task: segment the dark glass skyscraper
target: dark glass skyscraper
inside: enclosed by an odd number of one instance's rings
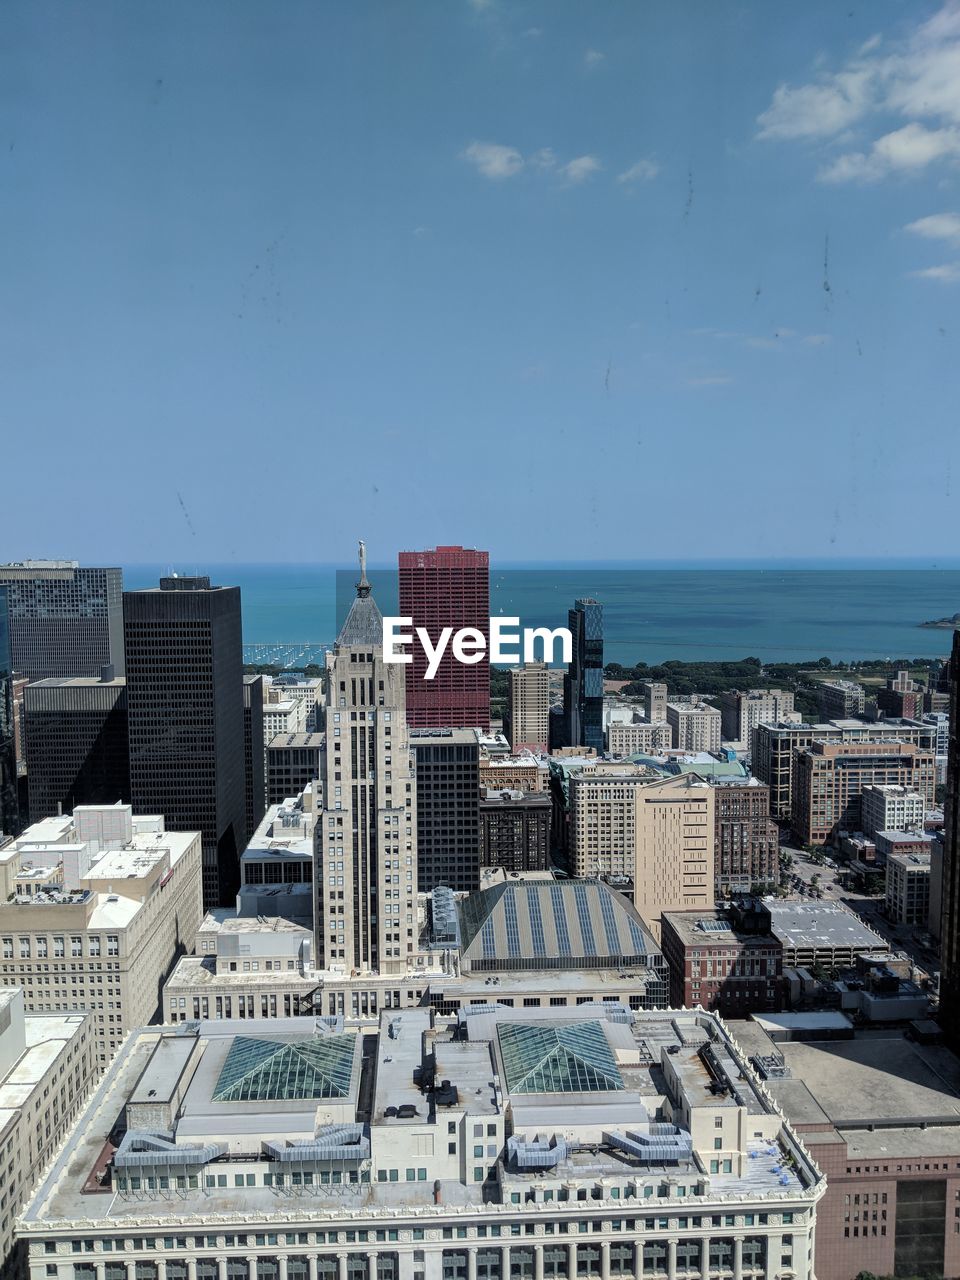
[[[568,670],[564,678],[564,710],[566,745],[591,747],[601,752],[604,746],[603,723],[603,624],[602,605],[594,599],[579,599],[568,613],[568,624],[572,639],[572,655]]]
[[[944,846],[942,875],[940,1021],[953,1050],[960,1050],[960,718],[960,632],[954,632],[953,647],[950,665],[950,721],[947,772],[947,791],[944,809]]]
[[[7,587],[0,583],[0,835],[15,835],[19,833],[16,756],[14,733],[13,687]]]
[[[124,678],[114,678],[111,669],[106,667],[100,680],[85,678],[39,681],[27,685],[23,692],[23,725],[27,771],[29,821],[34,822],[61,812],[70,813],[77,805],[130,803],[130,790],[126,690]]]
[[[99,678],[103,666],[112,665],[117,676],[124,675],[122,592],[122,574],[119,568],[82,567],[71,561],[30,561],[0,566],[0,584],[6,584],[9,597],[11,655],[14,672],[31,680],[78,677]]]
[[[244,701],[240,591],[237,587],[211,587],[209,577],[161,578],[160,588],[123,593],[126,664],[131,797],[135,813],[164,815],[168,829],[202,832],[204,908],[234,904],[239,882],[239,859],[246,837]]]

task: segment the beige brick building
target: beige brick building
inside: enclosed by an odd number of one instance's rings
[[[708,751],[713,752],[720,750],[722,735],[721,729],[722,717],[719,709],[703,702],[668,702],[665,715],[673,733],[673,744],[676,749],[688,752]]]
[[[546,752],[549,740],[550,686],[549,670],[543,662],[531,662],[509,671],[508,708],[510,724],[510,741],[514,751],[526,748],[535,751]]]
[[[639,788],[636,794],[634,900],[637,909],[659,943],[661,936],[661,920],[663,912],[712,909],[714,904],[715,789],[693,773],[654,782]]]
[[[638,753],[658,755],[673,748],[673,731],[668,722],[650,723],[640,721],[631,723],[610,722],[607,731],[608,752],[615,756],[626,756]]]

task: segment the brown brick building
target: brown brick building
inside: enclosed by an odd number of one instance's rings
[[[718,1011],[725,1017],[743,1017],[753,1012],[775,1011],[781,1009],[782,945],[768,932],[760,932],[761,920],[748,910],[735,908],[728,911],[668,912],[662,915],[661,948],[670,970],[671,1002],[674,1006],[695,1007]]]

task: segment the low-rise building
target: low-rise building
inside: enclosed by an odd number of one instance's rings
[[[886,915],[897,924],[926,927],[929,912],[931,876],[931,854],[927,853],[895,853],[886,858]]]
[[[268,691],[268,699],[263,706],[263,726],[264,742],[269,743],[276,737],[306,732],[306,726],[309,713],[308,703],[304,699],[283,697],[280,701],[268,700],[273,688]]]
[[[281,1019],[263,1031],[235,1021],[143,1030],[130,1038],[29,1203],[19,1226],[33,1280],[114,1280],[189,1280],[281,1280],[408,1280],[613,1277],[666,1274],[813,1278],[813,1242],[824,1179],[718,1018],[699,1012],[637,1012],[616,1003],[535,1012],[487,1004],[445,1021],[424,1010],[385,1011],[375,1038],[337,1020]]]
[[[667,721],[650,723],[644,720],[633,720],[628,723],[624,722],[611,721],[606,731],[608,753],[613,756],[624,757],[639,754],[659,755],[673,747],[673,730]]]
[[[840,969],[853,966],[858,955],[883,955],[889,953],[889,946],[885,940],[861,921],[859,917],[842,905],[825,902],[795,902],[765,898],[763,905],[770,918],[769,930],[782,946],[784,968],[807,968]]]
[[[745,1017],[748,1013],[779,1010],[782,1006],[782,945],[772,934],[750,927],[749,912],[727,910],[704,912],[667,912],[662,915],[661,944],[671,973],[671,1004],[688,1008],[698,1006],[719,1012],[725,1017]]]
[[[150,1022],[158,1011],[161,985],[183,949],[192,949],[201,914],[201,843],[199,833],[166,831],[162,816],[136,817],[129,805],[77,807],[72,814],[33,823],[16,841],[0,850],[0,974],[5,983],[22,987],[27,1013],[90,1011],[97,1067],[102,1071],[130,1028]]]
[[[87,1098],[96,1070],[90,1013],[26,1013],[22,988],[0,987],[0,1191],[0,1276],[23,1274],[22,1259],[12,1253],[15,1218],[40,1174],[64,1138]]]
[[[498,756],[481,756],[479,763],[479,784],[482,789],[513,789],[528,792],[541,792],[549,790],[549,766],[547,760],[530,752],[525,752],[518,755]]]

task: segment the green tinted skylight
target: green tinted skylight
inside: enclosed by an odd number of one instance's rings
[[[620,1091],[625,1087],[600,1023],[594,1021],[563,1025],[544,1023],[503,1023],[497,1028],[508,1093],[563,1093]]]
[[[258,1101],[325,1098],[345,1098],[349,1096],[355,1048],[355,1036],[348,1034],[315,1037],[284,1043],[239,1036],[235,1038],[224,1062],[213,1093],[213,1101]]]

